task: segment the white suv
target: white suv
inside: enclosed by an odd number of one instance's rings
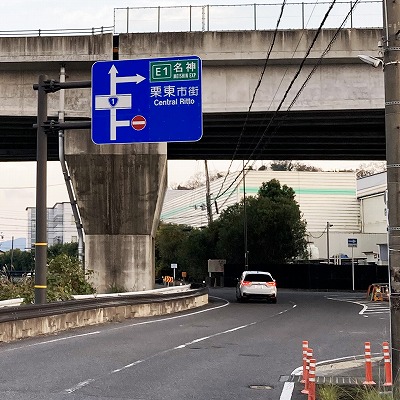
[[[265,298],[273,303],[277,303],[277,292],[276,281],[272,277],[270,273],[262,271],[244,271],[241,276],[236,288],[236,297],[238,302],[241,302],[250,298]]]

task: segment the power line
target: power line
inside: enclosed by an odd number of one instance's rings
[[[252,152],[249,158],[253,156],[256,150],[260,145],[262,141],[273,121],[276,117],[294,83],[297,79],[303,67],[305,62],[313,47],[321,31],[324,24],[332,9],[336,2],[336,0],[333,0],[324,16],[318,29],[314,36],[314,37],[301,62],[295,75],[292,79],[283,97],[269,122],[267,126],[264,130],[260,138]],[[225,191],[219,193],[214,199],[215,200],[222,195],[228,191],[241,176],[242,172],[241,171]],[[242,177],[233,190],[234,192],[241,182],[243,178]],[[249,164],[249,160],[245,166],[245,167]],[[271,140],[271,134],[269,138]],[[342,24],[339,29],[340,31]],[[295,99],[297,100],[298,95]],[[347,15],[345,20],[347,20]],[[327,53],[323,53],[324,55]]]
[[[284,0],[281,6],[280,12],[274,32],[272,41],[269,48],[263,67],[260,77],[258,81],[252,97],[245,119],[241,132],[239,136],[238,141],[227,172],[221,185],[221,187],[215,198],[219,198],[218,197],[229,174],[231,166],[239,148],[241,140],[246,128],[250,113],[254,103],[256,95],[263,79],[266,69],[272,50],[274,46],[278,30],[286,3],[286,0]]]
[[[278,130],[283,123],[283,122],[288,116],[290,111],[311,78],[314,73],[318,68],[321,64],[324,57],[329,52],[334,41],[336,40],[339,33],[357,5],[360,0],[355,0],[350,9],[348,13],[344,19],[342,23],[337,29],[334,35],[310,72],[288,107],[285,114],[284,114],[275,128],[273,132],[269,137],[267,142],[263,146],[261,153],[266,147],[269,144],[272,137]]]
[[[20,186],[22,187],[0,187],[0,190],[19,190],[32,189],[36,189],[36,186],[28,186],[24,187]],[[65,186],[65,184],[63,183],[59,184],[46,185],[48,187]]]

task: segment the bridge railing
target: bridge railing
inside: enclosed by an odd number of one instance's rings
[[[78,35],[76,36],[85,35],[95,35],[109,33],[114,33],[114,26],[106,26],[108,27],[88,28],[83,28],[61,29],[48,29],[26,30],[20,30],[0,31],[0,37],[15,37],[38,36],[57,36]]]
[[[174,6],[114,8],[114,25],[115,33],[159,32],[178,31],[188,32],[193,31],[252,30],[267,30],[274,29],[281,9],[281,4],[241,4],[237,5]],[[287,3],[281,20],[280,29],[317,29],[331,2],[323,1],[318,3],[312,2],[299,2]],[[374,0],[363,0],[356,5],[344,27],[351,28],[382,27],[382,1]],[[351,9],[355,1],[337,1],[325,24],[324,28],[336,28],[341,25],[345,17]]]

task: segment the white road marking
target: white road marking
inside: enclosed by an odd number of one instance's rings
[[[224,299],[218,297],[210,296],[219,300],[222,300],[226,302],[225,304],[193,312],[188,313],[186,314],[178,315],[170,317],[162,318],[154,320],[135,323],[129,324],[122,326],[115,327],[108,329],[107,330],[107,331],[118,330],[136,326],[145,325],[161,322],[177,319],[182,318],[207,312],[212,311],[228,306],[230,302]]]
[[[293,383],[295,382],[285,382],[280,396],[280,400],[282,400],[291,399],[295,384]]]
[[[224,331],[216,333],[215,334],[196,339],[192,341],[175,347],[174,349],[181,349],[186,347],[192,344],[200,342],[211,338],[229,333],[242,329],[246,328],[253,325],[257,324],[259,322],[253,322],[248,324],[240,326]]]
[[[380,303],[377,304],[367,300],[362,300],[358,297],[343,297],[343,298],[331,296],[332,297],[326,297],[327,299],[332,300],[351,303],[356,304],[362,307],[362,309],[358,314],[368,318],[367,313],[371,315],[372,314],[376,314],[389,313],[389,306],[385,306],[384,304]]]
[[[78,383],[78,384],[71,388],[66,390],[67,393],[72,393],[86,386],[93,381],[93,379],[89,379],[89,380]]]
[[[22,349],[27,348],[43,345],[50,344],[63,341],[79,338],[81,338],[87,336],[96,335],[102,333],[99,331],[94,331],[96,332],[92,332],[83,334],[73,335],[65,337],[54,339],[49,340],[37,343],[29,344],[24,345],[7,349],[1,350],[4,352],[8,352]]]
[[[254,325],[260,323],[260,321],[256,321],[248,324],[243,325],[232,328],[203,337],[195,339],[191,341],[160,352],[152,355],[146,358],[133,362],[122,367],[114,370],[107,374],[106,375],[116,374],[117,373],[128,369],[132,367],[160,356],[164,355],[173,351],[183,349],[192,344],[201,342],[209,339],[215,337],[231,333]],[[208,310],[203,310],[192,313],[168,318],[154,321],[148,321],[147,323],[151,323],[174,319],[191,315],[198,314]],[[290,308],[285,310],[278,313],[272,315],[271,317],[273,317],[294,309],[297,305],[294,305]],[[215,309],[220,308],[230,304],[226,299],[220,299],[227,302],[226,304],[212,308]],[[103,377],[97,377],[97,378],[86,381],[90,383],[98,380]],[[139,323],[137,324],[126,325],[128,326],[133,326],[145,324],[146,323]],[[79,384],[74,386],[75,390],[80,389]]]
[[[279,400],[290,400],[292,396],[295,384],[294,382],[285,382]],[[302,367],[298,367],[290,374],[293,375],[301,375],[302,373]]]
[[[25,345],[2,350],[5,352],[13,351],[32,347],[70,340],[78,338],[82,338],[95,335],[113,330],[122,329],[135,326],[144,325],[176,319],[190,316],[219,309],[227,306],[231,303],[224,299],[214,296],[209,296],[219,300],[225,301],[225,304],[214,307],[185,314],[155,320],[136,323],[113,328],[102,331],[97,331],[48,340],[42,342]],[[236,327],[191,341],[153,355],[147,358],[136,361],[114,370],[108,374],[114,374],[122,371],[142,363],[158,356],[175,350],[182,349],[192,344],[207,340],[208,339],[240,330],[249,327],[258,323],[258,321]],[[81,389],[100,378],[95,379],[88,379],[79,383],[72,387],[64,390],[69,394]],[[289,392],[292,393],[294,386],[294,384],[290,391],[291,382],[286,382],[283,389],[280,400],[290,399],[290,397],[286,397]],[[286,309],[274,315],[281,315],[297,307],[295,303],[291,308]]]

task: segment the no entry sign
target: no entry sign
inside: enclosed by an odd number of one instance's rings
[[[139,131],[145,128],[146,124],[146,120],[143,116],[139,115],[137,115],[132,119],[131,124],[132,128],[135,130]]]

